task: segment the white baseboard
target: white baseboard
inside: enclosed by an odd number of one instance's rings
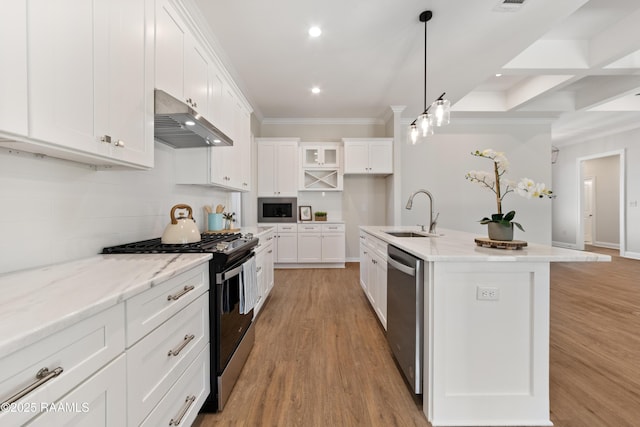
[[[569,243],[564,242],[552,241],[552,246],[556,247],[578,250],[577,245]]]
[[[620,249],[620,247],[618,243],[612,243],[595,241],[591,244],[593,246],[606,248],[613,249]]]
[[[640,260],[640,253],[636,252],[630,252],[628,251],[623,254],[623,257],[628,258]]]
[[[321,268],[345,268],[345,263],[275,263],[273,268],[280,269],[300,269]]]
[[[346,262],[360,262],[360,261],[359,257],[355,257],[353,258],[348,258],[347,257]]]

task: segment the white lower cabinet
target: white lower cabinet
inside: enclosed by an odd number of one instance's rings
[[[10,354],[0,357],[0,400],[11,402],[12,398],[32,384],[40,384],[20,398],[16,398],[15,403],[6,410],[0,411],[0,426],[22,426],[36,417],[46,415],[41,409],[41,405],[52,404],[66,399],[65,395],[84,382],[123,352],[125,332],[124,319],[124,304],[119,304]],[[47,422],[41,425],[53,426],[64,424],[56,418],[58,414],[52,412],[47,414]],[[87,400],[83,397],[77,402],[84,402]],[[37,381],[48,377],[45,382]],[[111,407],[104,410],[110,412]]]
[[[298,224],[298,263],[345,263],[345,229],[344,224]]]
[[[192,425],[199,411],[210,392],[209,382],[210,378],[209,354],[210,348],[208,343],[194,361],[185,369],[180,377],[140,426],[145,427]]]
[[[207,262],[152,286],[147,290],[103,311],[6,355],[0,356],[0,402],[4,403],[0,415],[0,426],[7,427],[28,425],[37,426],[96,426],[115,427],[130,426],[191,425],[209,393],[209,272]]]
[[[139,425],[184,372],[184,368],[192,362],[209,342],[208,315],[208,293],[204,293],[196,300],[152,332],[131,348],[127,350],[128,392],[128,425]]]
[[[270,292],[273,287],[274,279],[274,275],[273,271],[274,267],[274,243],[273,245],[274,236],[273,231],[267,231],[259,237],[259,243],[255,250],[256,256],[256,264],[259,298],[258,302],[254,308],[254,318],[258,315]]]
[[[276,257],[274,262],[283,263],[298,263],[298,249],[297,228],[297,224],[292,223],[290,224],[278,224],[276,228],[275,241]]]
[[[41,415],[27,425],[34,427],[79,426],[104,427],[120,427],[126,425],[126,409],[127,405],[126,392],[126,356],[122,354],[80,385],[65,397],[54,403],[41,407]]]
[[[386,261],[387,253],[387,244],[384,242],[366,233],[360,232],[360,281],[363,289],[381,323],[386,331],[387,325],[387,265]]]
[[[208,291],[209,275],[208,264],[205,263],[179,275],[125,302],[127,315],[127,378],[128,426],[147,425],[152,426],[169,425],[171,418],[175,421],[183,409],[188,413],[197,413],[209,392],[209,381],[201,379],[208,374],[207,363],[195,362],[196,357],[208,360],[209,330],[209,295]],[[194,363],[198,372],[186,374]]]

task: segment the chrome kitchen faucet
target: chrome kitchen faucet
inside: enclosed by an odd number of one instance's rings
[[[423,189],[419,189],[412,194],[411,195],[406,205],[406,210],[411,210],[413,202],[414,197],[419,193],[423,193],[428,196],[430,202],[429,231],[429,233],[436,234],[436,229],[437,220],[439,212],[434,220],[433,213],[434,209],[433,208],[433,197],[429,191]],[[425,231],[425,226],[421,224],[422,231]]]

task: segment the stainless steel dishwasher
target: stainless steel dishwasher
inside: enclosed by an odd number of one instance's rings
[[[423,376],[423,359],[424,291],[424,261],[389,244],[387,262],[387,340],[398,363],[405,377],[411,386],[415,394],[422,394]]]

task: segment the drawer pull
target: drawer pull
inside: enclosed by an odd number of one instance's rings
[[[192,335],[185,335],[183,342],[179,344],[176,348],[169,350],[168,355],[169,356],[176,356],[184,349],[187,344],[195,338],[195,335],[191,334]]]
[[[172,418],[170,421],[169,426],[178,426],[181,422],[183,418],[193,403],[196,399],[196,395],[192,395],[187,397],[183,406],[175,419]]]
[[[174,295],[169,295],[167,298],[168,301],[177,300],[183,296],[187,293],[191,291],[195,288],[193,285],[189,285],[191,286],[186,286],[179,292]]]
[[[10,397],[0,405],[3,408],[14,403],[20,399],[33,391],[50,380],[58,376],[63,372],[63,368],[59,367],[51,371],[46,367],[39,370],[36,375],[36,381]]]

